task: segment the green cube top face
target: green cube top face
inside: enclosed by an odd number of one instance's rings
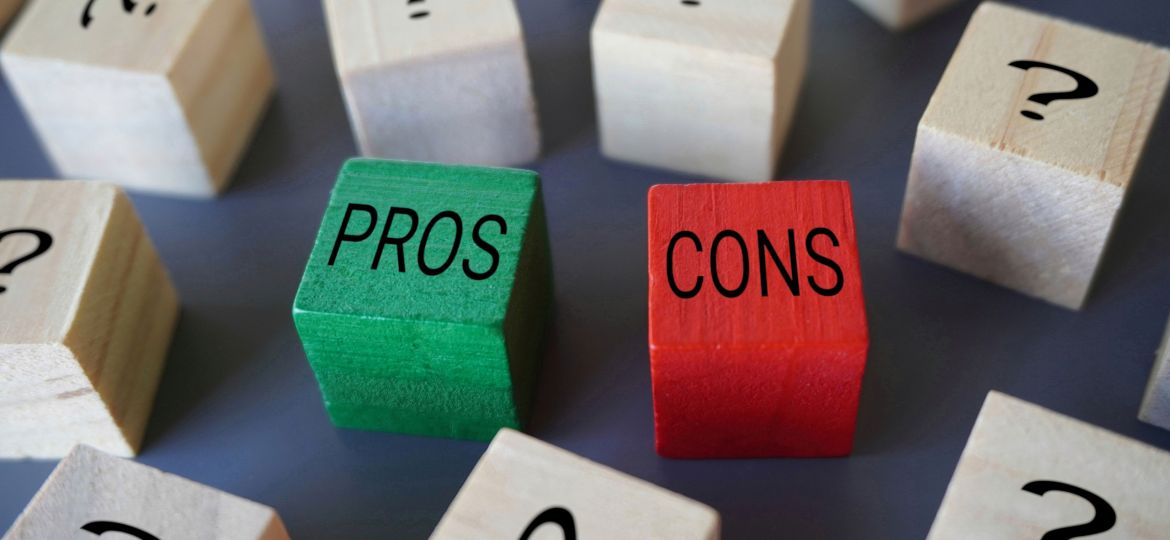
[[[315,313],[408,321],[427,321],[501,327],[506,316],[524,238],[528,231],[533,204],[539,198],[539,177],[533,171],[363,159],[353,159],[343,166],[333,192],[295,300],[294,313]]]

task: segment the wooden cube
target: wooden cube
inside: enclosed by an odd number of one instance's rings
[[[810,12],[809,0],[778,0],[763,2],[752,0],[608,0],[603,2],[592,30],[592,51],[602,153],[610,158],[684,172],[736,180],[771,180],[787,135],[805,73]]]
[[[169,539],[276,540],[289,538],[281,519],[272,508],[130,461],[119,459],[85,446],[77,446],[58,466],[5,536],[3,540],[16,540],[120,538],[148,540]]]
[[[90,182],[2,181],[0,189],[0,273],[0,359],[0,458],[60,458],[79,442],[122,456],[134,455],[140,446],[178,315],[178,301],[170,280],[128,198],[114,185]]]
[[[977,9],[918,127],[897,247],[929,260],[1067,308],[1078,309],[1085,300],[1170,78],[1170,52],[1124,38],[1012,7],[987,2]],[[1086,98],[1063,93],[1078,87]]]
[[[294,319],[332,420],[337,426],[414,434],[488,440],[502,427],[520,427],[527,416],[551,298],[551,275],[545,219],[538,175],[528,171],[358,159],[347,162],[341,171],[295,301]]]
[[[847,455],[851,452],[858,401],[868,348],[868,336],[849,186],[836,180],[752,184],[659,185],[649,192],[649,334],[657,450],[663,456],[680,458],[802,457]]]
[[[903,30],[956,3],[958,0],[851,0],[859,7],[891,30]]]
[[[1160,348],[1156,356],[1156,360],[1143,401],[1139,417],[1143,421],[1170,431],[1170,328],[1168,328]]]
[[[34,0],[9,34],[0,55],[5,75],[48,154],[62,176],[110,178],[131,189],[183,196],[210,197],[219,192],[228,182],[259,121],[275,82],[249,0],[196,0],[176,2],[128,1]]]
[[[493,166],[513,165],[533,161],[540,154],[540,135],[522,28],[513,0],[410,1],[356,0],[324,0],[335,64],[359,150],[363,156]]]
[[[1170,453],[1155,448],[997,392],[991,392],[985,401],[927,539],[932,540],[1093,537],[1116,538],[1151,540],[1165,538],[1170,528]],[[1064,528],[1093,523],[1081,529]]]
[[[515,539],[590,538],[665,540],[718,540],[720,533],[720,517],[712,508],[517,432],[503,428],[494,439],[434,531],[431,540]]]

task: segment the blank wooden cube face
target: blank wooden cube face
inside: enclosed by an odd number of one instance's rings
[[[748,184],[656,185],[649,193],[649,333],[657,451],[664,456],[680,458],[814,457],[839,456],[850,454],[868,345],[868,335],[849,186],[836,180]]]
[[[1148,423],[1170,430],[1170,326],[1167,331],[1157,355],[1142,405],[1139,418]]]
[[[519,18],[512,0],[426,0],[417,2],[372,0],[324,0],[334,58],[357,143],[363,156],[437,162],[499,166],[520,164],[536,159],[541,149],[530,75]]]
[[[990,3],[980,6],[967,29],[919,125],[898,241],[901,250],[1074,310],[1084,302],[1127,189],[1130,184],[1170,76],[1170,52],[1031,12]],[[1038,103],[1078,87],[1095,96],[1076,99],[1069,95],[1046,104]]]
[[[603,2],[592,31],[593,62],[602,151],[609,158],[730,180],[771,180],[787,132],[805,72],[810,8],[808,0],[702,0],[694,3],[675,0],[608,0]]]
[[[114,185],[88,182],[0,181],[0,267],[10,271],[0,275],[0,387],[0,458],[59,458],[80,442],[120,455],[134,455],[141,441],[177,316],[177,299],[165,271],[129,201]]]
[[[288,535],[279,517],[273,509],[149,467],[113,457],[86,446],[78,446],[58,466],[5,536],[3,540],[92,540],[96,538],[259,540],[288,540]]]
[[[1093,537],[1144,540],[1162,539],[1170,529],[1170,454],[1003,394],[991,392],[984,403],[928,538],[932,540],[986,540],[1013,538],[1039,538],[1057,529],[1094,522],[1093,531],[1081,530],[1075,537]]]
[[[521,170],[355,159],[342,168],[294,304],[294,319],[332,420],[337,426],[435,436],[489,439],[502,427],[520,427],[527,415],[551,298],[551,277],[543,206],[537,173]]]
[[[895,30],[904,29],[936,13],[944,8],[955,4],[958,0],[853,0],[853,2],[888,28]]]
[[[570,538],[622,538],[654,540],[718,540],[720,533],[720,516],[709,507],[638,479],[631,477],[515,431],[503,429],[495,438],[431,536],[431,540],[471,540],[489,538],[539,540]]]
[[[208,197],[224,188],[252,135],[273,87],[273,77],[262,39],[248,0],[141,1],[136,3],[39,0],[30,3],[0,51],[6,76],[50,157],[63,176],[109,178],[133,189],[174,195]]]

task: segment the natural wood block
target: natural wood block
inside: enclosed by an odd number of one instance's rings
[[[130,461],[116,458],[85,446],[77,446],[58,466],[5,536],[3,540],[28,540],[61,539],[91,540],[95,538],[156,540],[161,539],[276,540],[289,538],[281,519],[272,508]]]
[[[520,427],[527,415],[551,299],[551,276],[546,225],[538,175],[528,171],[361,159],[348,161],[341,170],[294,304],[294,319],[332,420],[338,426],[436,436],[489,440],[501,427]]]
[[[851,453],[857,407],[869,343],[849,184],[834,180],[751,184],[654,185],[649,194],[649,334],[657,450],[664,457],[691,458],[842,456]]]
[[[720,517],[712,508],[583,458],[515,431],[503,429],[494,439],[431,536],[432,540],[468,540],[490,538],[529,540],[591,538],[666,540],[717,540],[720,535]]]
[[[261,35],[248,0],[190,0],[181,2],[48,0],[33,0],[12,30],[0,53],[4,73],[49,156],[64,177],[111,178],[128,188],[174,195],[210,197],[226,186],[255,129],[275,83]]]
[[[134,455],[140,446],[178,314],[178,301],[166,271],[127,197],[115,186],[95,182],[2,181],[0,189],[0,273],[0,375],[0,458],[60,458],[79,442],[122,456]]]
[[[1156,360],[1143,401],[1139,417],[1143,421],[1170,430],[1170,326],[1168,328],[1161,346],[1156,356]]]
[[[513,0],[482,0],[440,1],[324,0],[335,64],[360,152],[363,156],[480,165],[513,165],[532,161],[540,154],[540,135],[523,33]]]
[[[608,0],[603,2],[592,30],[592,51],[602,153],[610,158],[684,172],[737,180],[771,180],[787,135],[805,72],[810,12],[809,0],[778,0],[763,2],[752,0]]]
[[[851,0],[859,7],[891,30],[902,30],[912,26],[921,21],[956,3],[958,0]]]
[[[1083,304],[1145,144],[1170,76],[1170,52],[1061,20],[993,3],[978,7],[920,123],[913,157],[898,241],[901,250],[1074,310]],[[1051,97],[1076,88],[1097,94],[1075,100],[1067,96],[1044,105]],[[1042,62],[1051,68],[1022,62]]]
[[[983,406],[927,539],[938,540],[1093,537],[1108,538],[1140,540],[1164,539],[1170,528],[1170,496],[1165,488],[1170,484],[1170,454],[1160,450],[998,392],[990,392]],[[1088,523],[1094,524],[1077,530],[1053,531]]]

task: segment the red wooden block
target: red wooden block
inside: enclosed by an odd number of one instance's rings
[[[851,453],[858,401],[869,344],[850,193],[846,181],[802,181],[753,184],[654,185],[649,194],[650,349],[657,450],[662,456],[678,458],[809,457],[840,456]]]

